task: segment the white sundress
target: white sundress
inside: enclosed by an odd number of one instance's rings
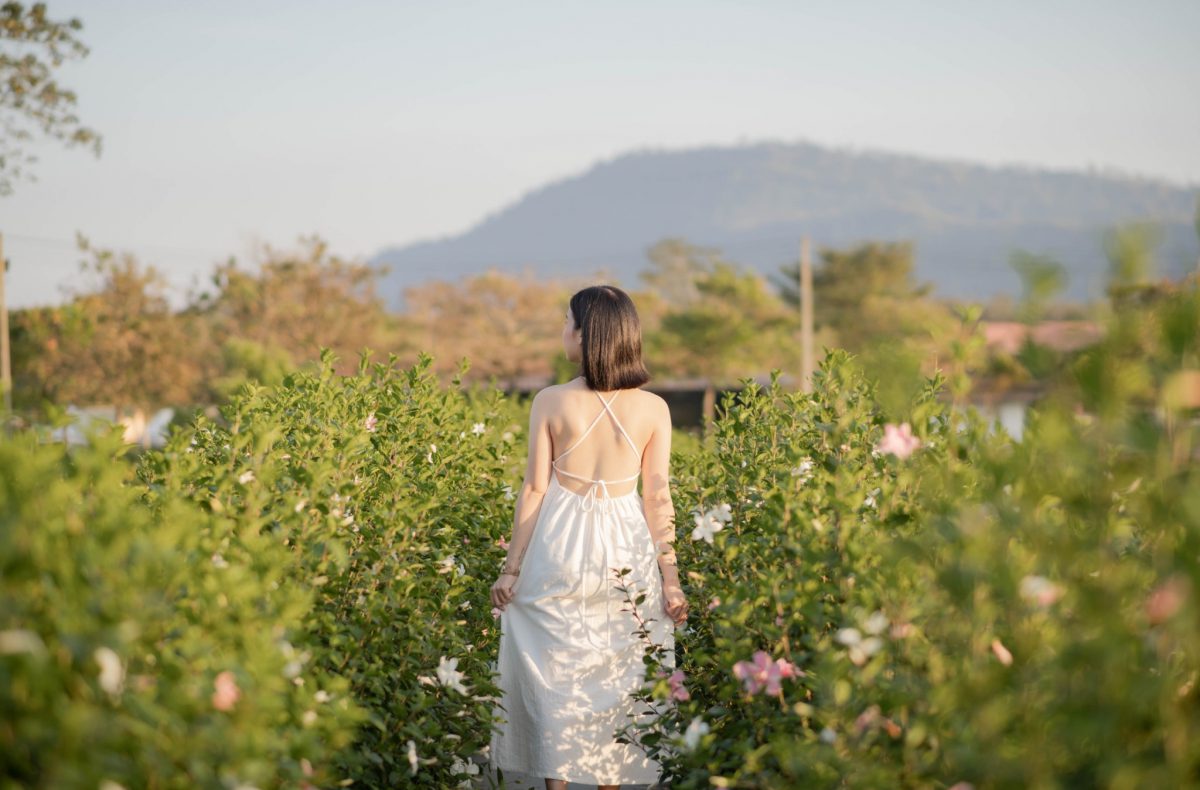
[[[644,684],[644,640],[633,633],[637,625],[610,569],[630,568],[624,586],[647,595],[637,612],[650,622],[651,639],[671,652],[674,626],[663,611],[662,581],[640,494],[636,491],[616,497],[609,496],[608,485],[636,480],[638,474],[619,480],[593,480],[560,469],[558,463],[584,440],[607,412],[641,463],[641,454],[610,407],[620,391],[607,401],[597,392],[603,408],[578,440],[551,462],[553,471],[514,590],[514,596],[502,614],[498,665],[502,724],[491,740],[490,760],[495,769],[589,784],[647,784],[656,782],[661,770],[636,745],[616,743],[613,733],[647,711],[628,696]],[[554,472],[593,484],[583,496],[563,487]]]

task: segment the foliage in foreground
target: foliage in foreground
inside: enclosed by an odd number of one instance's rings
[[[680,553],[696,614],[679,641],[684,688],[661,677],[648,691],[662,703],[674,693],[675,702],[640,737],[666,765],[674,787],[924,787],[1195,786],[1200,784],[1200,614],[1194,602],[1200,576],[1200,478],[1196,414],[1200,359],[1200,292],[1191,286],[1163,296],[1140,316],[1116,315],[1105,344],[1080,358],[1058,392],[1031,415],[1021,443],[994,432],[973,415],[951,414],[930,388],[916,397],[907,415],[920,446],[913,455],[889,453],[879,437],[885,420],[867,383],[844,358],[828,359],[812,396],[751,387],[726,401],[712,453],[678,459],[678,496],[704,526]],[[708,518],[721,503],[731,505],[730,522],[714,532]]]
[[[1104,343],[1075,360],[1056,393],[1031,414],[1021,443],[943,405],[934,379],[906,403],[878,396],[856,361],[840,353],[826,360],[813,395],[752,386],[727,399],[710,442],[685,448],[673,459],[683,567],[695,613],[677,641],[679,675],[647,678],[662,715],[632,735],[661,760],[673,787],[1131,787],[1200,785],[1200,610],[1200,481],[1196,419],[1200,386],[1200,291],[1189,288],[1145,291],[1115,314]],[[6,715],[0,731],[4,775],[25,786],[325,786],[452,785],[471,778],[490,735],[497,631],[486,598],[513,515],[510,494],[523,466],[523,413],[500,395],[439,386],[426,359],[410,370],[363,363],[357,375],[338,376],[329,358],[319,370],[288,373],[274,388],[249,386],[214,423],[202,419],[142,460],[133,480],[110,439],[71,454],[18,437],[0,443],[0,692]],[[913,435],[886,425],[909,421]]]
[[[4,787],[149,787],[172,788],[251,786],[292,787],[333,778],[326,764],[348,741],[361,712],[349,697],[347,680],[303,661],[313,643],[301,626],[314,609],[311,587],[292,583],[287,549],[269,533],[248,530],[229,514],[198,509],[171,490],[149,492],[133,484],[120,442],[112,436],[67,455],[61,446],[36,446],[30,436],[0,442],[0,765]]]
[[[338,775],[372,788],[414,783],[443,786],[468,777],[471,759],[489,742],[495,688],[489,675],[497,637],[487,591],[504,554],[496,543],[512,522],[510,481],[520,454],[517,436],[524,434],[511,406],[496,390],[477,397],[457,387],[440,387],[427,358],[405,372],[391,364],[361,365],[357,376],[337,376],[329,356],[319,372],[290,374],[278,389],[250,388],[224,412],[224,426],[200,421],[193,430],[179,434],[162,454],[149,455],[143,471],[152,488],[178,491],[202,509],[220,511],[237,520],[246,536],[270,535],[288,554],[287,576],[313,596],[314,605],[299,624],[309,637],[312,667],[344,678],[368,719],[336,761]]]

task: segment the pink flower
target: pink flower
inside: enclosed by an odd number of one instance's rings
[[[906,422],[898,426],[890,423],[884,425],[884,436],[876,446],[875,451],[882,453],[890,453],[901,459],[907,459],[921,444],[920,439],[912,434],[911,426]]]
[[[493,607],[491,611],[493,618],[498,618],[501,616],[502,612],[500,609]]]
[[[790,662],[782,658],[776,660],[776,669],[780,677],[786,679],[796,678],[801,672]]]
[[[510,543],[502,537],[497,540],[497,546],[506,551],[509,549]]]
[[[873,705],[866,709],[856,718],[854,726],[855,732],[860,735],[874,725],[881,717],[881,708],[877,705]]]
[[[1186,580],[1177,576],[1169,579],[1158,587],[1150,594],[1145,603],[1145,609],[1147,618],[1152,625],[1156,625],[1169,619],[1175,615],[1183,605],[1188,595],[1189,590]]]
[[[796,677],[800,673],[793,664],[783,659],[773,660],[764,650],[755,651],[752,661],[740,661],[735,664],[732,671],[735,677],[743,681],[748,694],[754,695],[765,689],[769,695],[778,695],[782,692],[781,679]]]
[[[676,670],[667,678],[671,691],[671,697],[678,701],[686,701],[690,699],[690,694],[684,685],[685,675],[682,670]]]
[[[374,412],[370,412],[365,420],[364,427],[367,432],[375,432],[378,422]]]
[[[228,711],[232,710],[240,697],[241,693],[237,685],[235,675],[230,671],[223,671],[216,676],[214,683],[214,692],[211,699],[214,708],[221,711]]]
[[[1003,666],[1010,666],[1013,661],[1013,657],[1011,653],[1002,643],[999,639],[993,639],[991,646],[992,651]]]
[[[710,611],[716,608],[721,605],[721,598],[714,596],[710,601],[708,608]]]

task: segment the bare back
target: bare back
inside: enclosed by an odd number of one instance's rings
[[[603,393],[592,390],[578,380],[545,390],[550,399],[547,418],[552,444],[552,455],[557,467],[556,475],[560,486],[581,495],[591,486],[590,480],[606,480],[611,496],[620,496],[637,490],[636,476],[642,471],[643,455],[655,429],[655,417],[662,398],[636,388]],[[611,416],[600,399],[609,404]]]

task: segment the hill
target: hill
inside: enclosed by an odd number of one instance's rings
[[[1160,274],[1175,276],[1193,269],[1199,254],[1193,223],[1197,190],[1161,181],[1104,173],[987,166],[883,153],[848,152],[807,144],[758,144],[673,151],[639,151],[597,164],[584,173],[547,184],[488,217],[461,235],[383,250],[374,261],[389,268],[381,292],[393,306],[400,306],[402,288],[432,279],[452,279],[492,267],[509,271],[529,270],[548,275],[607,273],[618,283],[636,286],[649,245],[671,236],[722,249],[729,258],[768,273],[796,257],[799,237],[807,232],[817,246],[843,246],[865,240],[912,240],[916,245],[918,279],[933,283],[939,295],[980,299],[1019,292],[1019,281],[1007,262],[1015,249],[1056,256],[1069,271],[1068,297],[1078,299],[1101,294],[1108,266],[1103,251],[1103,231],[1115,223],[1148,219],[1161,225]]]

